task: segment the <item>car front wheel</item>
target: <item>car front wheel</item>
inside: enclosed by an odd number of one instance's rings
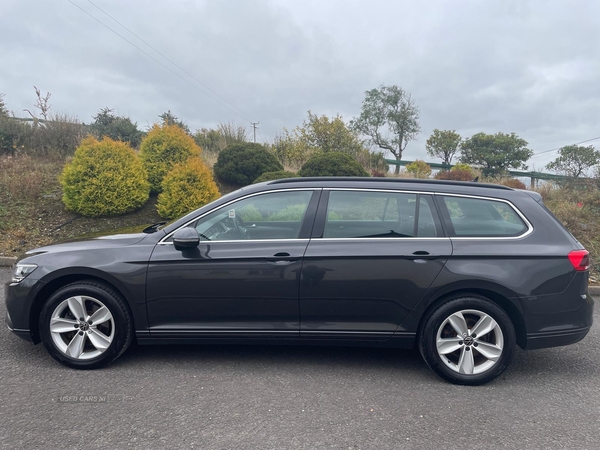
[[[495,379],[507,368],[513,355],[516,342],[514,327],[510,319],[503,309],[491,301],[482,297],[468,297],[454,298],[428,313],[419,336],[419,349],[428,366],[442,377],[456,384],[469,385],[480,385]]]
[[[131,319],[125,303],[117,293],[106,285],[93,281],[80,281],[63,287],[53,294],[42,308],[39,326],[43,343],[51,356],[64,365],[79,369],[95,369],[110,363],[124,352],[132,341],[133,331]]]

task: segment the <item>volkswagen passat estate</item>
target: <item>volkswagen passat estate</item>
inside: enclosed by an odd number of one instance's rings
[[[538,193],[494,185],[464,182],[362,178],[303,178],[272,181],[244,187],[166,226],[151,226],[139,234],[128,234],[48,246],[30,251],[16,265],[12,279],[6,286],[7,325],[16,335],[35,343],[42,342],[54,359],[72,368],[91,369],[106,365],[120,356],[135,339],[140,344],[233,342],[237,343],[346,344],[418,349],[429,367],[444,379],[460,384],[475,385],[490,381],[507,369],[516,344],[527,350],[571,344],[583,339],[592,325],[593,300],[587,293],[589,254],[544,206]]]

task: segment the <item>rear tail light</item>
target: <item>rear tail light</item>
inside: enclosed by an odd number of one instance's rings
[[[576,271],[586,271],[589,267],[589,252],[586,250],[574,250],[569,253],[568,256],[569,259]]]

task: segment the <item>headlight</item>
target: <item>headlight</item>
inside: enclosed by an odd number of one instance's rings
[[[17,264],[14,270],[11,282],[14,283],[19,283],[36,269],[38,266],[34,264],[25,264],[17,263]]]

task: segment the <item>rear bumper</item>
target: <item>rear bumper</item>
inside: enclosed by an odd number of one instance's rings
[[[574,329],[559,331],[536,333],[529,334],[528,333],[524,350],[530,350],[562,346],[573,344],[582,340],[588,333],[591,327],[586,327],[584,328]]]

